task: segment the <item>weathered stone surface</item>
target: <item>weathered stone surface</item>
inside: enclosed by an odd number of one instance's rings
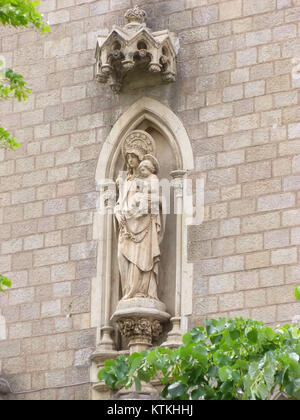
[[[139,87],[115,97],[106,86],[97,84],[94,51],[98,35],[106,37],[113,24],[123,25],[123,14],[132,4],[127,0],[94,1],[66,0],[44,0],[39,7],[52,27],[51,34],[42,37],[37,31],[3,28],[0,35],[1,52],[8,65],[24,75],[33,92],[27,102],[6,102],[0,105],[0,120],[22,145],[16,152],[0,151],[0,272],[12,278],[12,289],[0,297],[1,316],[5,319],[5,339],[0,341],[0,370],[10,375],[10,385],[17,391],[69,385],[89,380],[89,357],[96,345],[96,322],[101,316],[91,313],[92,301],[101,298],[94,295],[97,275],[97,256],[100,248],[96,212],[98,193],[94,179],[100,150],[116,121],[131,105],[144,96],[155,98],[169,107],[181,120],[190,138],[194,154],[197,176],[204,179],[205,217],[201,225],[189,228],[187,260],[194,265],[194,284],[188,308],[193,326],[210,316],[247,316],[272,324],[289,322],[299,314],[299,304],[294,302],[293,289],[300,281],[299,259],[300,235],[300,144],[298,63],[292,60],[299,55],[299,0],[198,0],[138,1],[148,11],[151,30],[170,29],[178,40],[177,84]],[[89,385],[21,395],[19,399],[89,399]],[[114,286],[118,283],[115,269]]]

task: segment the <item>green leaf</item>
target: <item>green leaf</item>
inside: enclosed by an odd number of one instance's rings
[[[11,284],[11,280],[4,276],[0,274],[0,292],[5,293],[6,289],[11,287],[12,283]]]
[[[178,398],[185,394],[186,392],[187,387],[181,383],[179,382],[175,382],[168,387],[168,391],[173,399]]]
[[[137,353],[133,353],[129,358],[129,362],[131,370],[134,371],[138,369],[141,365],[143,361],[143,356]]]
[[[231,379],[232,379],[232,370],[228,367],[222,367],[219,371],[219,377],[222,382],[225,382]]]
[[[211,378],[216,378],[218,376],[219,370],[217,366],[210,366],[208,370],[208,376]]]
[[[254,329],[250,331],[247,335],[247,337],[251,343],[256,344],[258,340],[258,334],[257,330]]]
[[[272,392],[271,391],[274,386],[274,380],[275,370],[271,367],[266,367],[264,370],[264,378],[267,386],[268,392]]]
[[[298,286],[295,290],[295,295],[296,299],[300,301],[300,286]]]
[[[138,393],[141,392],[141,381],[137,378],[135,376],[134,380],[136,389],[136,393],[137,391]]]
[[[262,400],[266,400],[268,398],[269,394],[268,389],[266,385],[261,383],[261,384],[258,385],[257,390],[257,394]]]
[[[5,148],[12,150],[13,150],[16,148],[20,147],[19,143],[16,142],[15,138],[11,136],[9,132],[4,128],[0,126],[0,145]]]
[[[201,386],[200,386],[195,390],[193,390],[191,394],[192,400],[198,400],[203,397],[205,396],[206,392],[205,387]]]
[[[240,331],[238,329],[234,329],[234,330],[229,332],[230,336],[233,341],[235,341],[239,339],[241,334],[240,335]]]

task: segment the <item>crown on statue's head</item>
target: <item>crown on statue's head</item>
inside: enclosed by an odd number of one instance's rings
[[[146,22],[147,18],[147,13],[137,5],[132,9],[130,9],[126,12],[125,17],[129,24],[130,23],[142,24]]]

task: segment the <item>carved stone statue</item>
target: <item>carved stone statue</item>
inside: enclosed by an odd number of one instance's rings
[[[155,144],[153,138],[146,132],[137,130],[132,132],[125,138],[122,151],[125,162],[125,179],[120,177],[117,181],[119,195],[115,210],[116,231],[118,239],[118,259],[122,288],[122,300],[137,298],[145,298],[158,300],[157,290],[158,280],[158,269],[160,258],[160,243],[163,237],[164,225],[160,209],[159,182],[157,175],[159,171],[159,164],[155,157]]]

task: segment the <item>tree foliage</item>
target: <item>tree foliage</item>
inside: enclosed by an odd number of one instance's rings
[[[300,301],[300,286],[297,286],[296,290],[295,291],[295,295],[296,299]]]
[[[43,34],[49,32],[49,27],[45,23],[41,14],[37,11],[37,7],[40,3],[39,1],[25,0],[1,0],[0,9],[0,23],[3,25],[10,25],[14,27],[26,27],[31,24],[36,28]]]
[[[134,383],[138,392],[141,388],[141,382],[149,382],[153,379],[159,379],[163,386],[162,397],[168,400],[186,400],[190,399],[219,400],[265,400],[269,398],[277,387],[291,398],[300,399],[300,331],[299,326],[287,324],[274,330],[261,322],[245,319],[237,319],[231,320],[222,319],[218,320],[207,320],[205,326],[193,329],[183,337],[183,345],[176,349],[160,348],[127,356],[123,355],[114,360],[107,361],[104,368],[99,372],[99,379],[105,382],[111,389],[130,388]]]

